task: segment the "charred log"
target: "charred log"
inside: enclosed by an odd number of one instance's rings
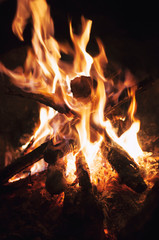
[[[63,157],[70,152],[73,151],[74,143],[72,140],[67,140],[69,141],[64,141],[58,144],[54,145],[49,145],[49,146],[45,152],[44,155],[44,160],[49,163],[49,166],[47,172],[47,176],[45,184],[47,190],[51,195],[58,194],[62,193],[66,188],[67,187],[66,172],[66,164],[64,160],[61,158]]]
[[[20,172],[26,168],[30,166],[44,157],[44,153],[47,147],[50,142],[51,141],[49,141],[42,144],[37,148],[35,149],[31,152],[23,156],[18,158],[12,162],[12,163],[0,171],[0,183],[3,184],[5,183],[12,177],[16,174]]]
[[[90,96],[92,91],[92,89],[96,88],[97,84],[97,82],[93,79],[91,77],[83,76],[79,76],[81,77],[77,77],[71,81],[71,91],[72,91],[75,98],[86,98]]]
[[[58,158],[62,157],[73,149],[73,144],[72,140],[62,142],[54,146],[51,140],[42,144],[31,152],[14,160],[12,163],[0,171],[0,183],[3,184],[5,183],[12,177],[38,161],[43,158],[48,163],[55,164],[58,159]]]
[[[70,139],[70,140],[67,141],[67,140],[61,142],[55,145],[51,144],[49,144],[44,154],[44,159],[47,163],[52,164],[54,164],[55,163],[57,159],[61,158],[70,152],[73,151],[75,143],[74,141]]]
[[[148,90],[157,83],[158,79],[147,78],[149,79],[145,79],[137,84],[131,87],[137,87],[136,94],[136,96],[147,90]],[[125,97],[121,99],[118,103],[113,106],[110,107],[112,108],[107,108],[105,112],[105,117],[107,117],[111,116],[111,115],[116,113],[116,112],[121,110],[121,109],[125,104],[129,102],[130,98],[129,96],[125,96]]]
[[[67,106],[63,100],[61,103],[61,98],[54,94],[48,93],[34,93],[22,91],[21,89],[12,85],[13,86],[8,86],[5,92],[5,94],[31,99],[38,102],[50,107],[56,110],[61,113],[67,114],[71,113],[76,116],[76,113]],[[96,89],[97,82],[89,77],[81,76],[82,77],[78,77],[71,81],[71,89],[73,93],[76,98],[86,98],[90,95],[91,91],[92,88]],[[118,103],[110,108],[106,109],[105,113],[105,117],[107,117],[114,113],[130,100],[129,96],[126,96]],[[138,84],[138,88],[135,95],[139,94],[148,89],[155,84],[155,80],[151,79],[146,79]]]
[[[140,170],[136,163],[134,161],[123,149],[115,147],[112,147],[108,154],[108,160],[109,162],[116,171],[117,172],[122,183],[125,184],[133,190],[138,193],[141,193],[145,191],[147,187],[147,186],[142,177],[140,173]]]
[[[67,187],[66,172],[66,167],[64,162],[62,162],[64,161],[60,159],[58,160],[57,160],[56,164],[52,165],[54,164],[49,165],[47,172],[47,176],[45,184],[47,190],[51,195],[58,194],[62,193],[66,188]]]
[[[31,100],[36,101],[40,103],[50,107],[61,113],[67,114],[72,111],[68,108],[68,107],[64,102],[63,100],[61,103],[61,98],[57,97],[55,94],[47,93],[35,93],[22,91],[22,90],[12,85],[12,87],[9,87],[7,88],[5,93],[9,95],[15,96],[28,99],[33,99]]]
[[[83,191],[87,190],[86,191],[91,189],[92,187],[90,180],[90,175],[88,165],[86,162],[84,155],[83,155],[81,151],[76,157],[76,173],[77,177],[79,180],[79,184]]]

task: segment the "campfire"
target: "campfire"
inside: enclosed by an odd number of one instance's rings
[[[112,77],[106,76],[108,61],[102,41],[97,39],[98,55],[92,56],[86,50],[90,37],[92,21],[81,17],[81,25],[79,33],[74,29],[71,20],[69,23],[70,37],[72,44],[58,42],[54,37],[54,24],[50,14],[50,9],[45,0],[27,1],[18,0],[17,12],[12,25],[13,32],[23,41],[23,35],[28,19],[32,19],[33,30],[32,35],[32,46],[28,50],[24,67],[18,67],[14,70],[10,70],[0,63],[0,72],[8,76],[10,80],[17,88],[9,88],[9,94],[31,99],[40,104],[40,123],[30,138],[21,148],[19,157],[15,159],[1,171],[0,178],[1,185],[9,185],[26,178],[35,178],[34,173],[43,172],[46,192],[52,197],[59,196],[63,206],[68,200],[72,203],[75,196],[80,198],[80,205],[75,204],[77,208],[82,209],[82,205],[85,200],[84,207],[95,206],[102,216],[99,221],[104,230],[99,239],[115,239],[115,230],[108,216],[116,205],[120,204],[121,198],[117,198],[121,193],[127,200],[128,204],[133,201],[135,206],[126,220],[122,220],[121,228],[142,208],[158,177],[158,158],[151,152],[143,151],[138,140],[138,133],[140,129],[140,121],[136,116],[137,106],[136,95],[145,88],[140,82],[140,88],[131,71],[125,71],[124,80],[115,81]],[[66,62],[64,55],[69,56],[71,60]],[[123,92],[127,92],[126,97],[121,97]],[[121,111],[123,105],[126,110]]]

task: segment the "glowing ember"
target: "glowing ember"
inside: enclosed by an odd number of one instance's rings
[[[107,102],[107,100],[112,95],[115,102],[123,90],[133,85],[132,80],[126,78],[124,83],[118,83],[116,87],[114,81],[106,79],[104,73],[104,69],[108,61],[101,41],[97,40],[99,51],[98,56],[92,57],[86,50],[90,36],[92,21],[81,17],[81,34],[75,35],[71,22],[69,23],[70,31],[70,36],[73,44],[73,48],[69,45],[58,43],[54,37],[54,26],[50,14],[50,10],[45,0],[37,0],[33,1],[23,0],[19,0],[17,11],[12,27],[14,33],[23,41],[23,32],[28,19],[32,16],[33,24],[32,47],[28,52],[24,67],[21,71],[14,71],[8,70],[2,63],[0,66],[0,71],[8,75],[12,80],[14,84],[26,91],[38,94],[51,94],[52,97],[59,106],[66,106],[75,114],[64,116],[58,112],[48,107],[41,106],[40,113],[40,125],[32,137],[33,141],[30,151],[47,139],[53,139],[53,144],[57,144],[62,139],[72,139],[72,135],[77,145],[75,150],[63,157],[63,161],[67,162],[66,171],[66,177],[69,184],[73,183],[76,177],[76,157],[79,152],[82,151],[90,171],[90,178],[93,183],[100,186],[99,181],[106,177],[107,181],[113,173],[109,164],[101,153],[102,142],[105,141],[105,133],[117,144],[121,146],[138,164],[143,164],[144,153],[139,145],[137,138],[137,134],[140,129],[140,121],[134,117],[137,107],[135,96],[135,89],[133,88],[128,92],[131,102],[128,112],[128,118],[131,124],[128,130],[123,133],[120,137],[117,136],[116,131],[111,122],[104,114]],[[72,90],[71,85],[75,82],[75,78],[80,78],[82,76],[90,77],[88,84],[90,90],[86,96],[81,93],[77,96]],[[45,169],[46,165],[43,160],[30,167],[31,174]],[[61,52],[73,56],[73,63],[64,62],[61,58]],[[113,92],[112,86],[117,88],[119,92]],[[66,130],[68,126],[70,130]]]

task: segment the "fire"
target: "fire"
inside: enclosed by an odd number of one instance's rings
[[[34,138],[35,138],[33,145],[34,146],[38,145],[43,142],[45,141],[46,137],[47,137],[51,138],[53,135],[53,130],[49,124],[50,121],[54,116],[56,114],[54,110],[50,108],[41,107],[40,112],[40,125],[37,130],[34,134]]]
[[[86,48],[90,37],[90,33],[92,24],[92,21],[91,20],[87,20],[83,17],[81,18],[82,24],[82,30],[80,35],[79,36],[74,34],[73,31],[71,21],[70,24],[70,35],[73,43],[75,47],[75,52],[76,52],[74,60],[74,69],[75,73],[82,75],[89,76],[90,74],[90,69],[93,62],[93,58],[86,52]]]
[[[17,12],[12,27],[14,33],[23,41],[23,32],[29,18],[32,17],[33,25],[32,44],[32,48],[28,50],[27,57],[23,69],[11,71],[2,64],[0,64],[0,71],[6,74],[12,79],[13,83],[25,91],[40,94],[51,94],[56,99],[56,103],[62,106],[66,104],[68,108],[78,116],[74,126],[77,132],[75,141],[77,142],[77,146],[76,150],[64,156],[63,161],[67,162],[66,172],[66,176],[69,183],[73,182],[76,177],[76,156],[81,150],[89,167],[91,181],[97,184],[99,177],[98,171],[103,168],[103,164],[108,165],[101,155],[101,150],[102,142],[105,141],[104,132],[116,143],[122,147],[139,165],[140,163],[139,159],[145,156],[137,140],[137,134],[140,129],[140,122],[135,116],[137,106],[135,96],[135,88],[131,88],[128,92],[131,102],[128,111],[128,118],[131,124],[128,130],[123,133],[120,137],[117,136],[116,131],[109,119],[105,117],[105,110],[110,93],[113,94],[112,86],[114,85],[113,80],[108,80],[105,76],[104,71],[108,62],[103,44],[98,38],[97,41],[99,52],[96,57],[92,57],[86,50],[90,37],[92,21],[81,17],[81,30],[80,34],[75,34],[70,20],[69,24],[70,30],[70,36],[73,44],[73,48],[67,44],[58,43],[54,37],[54,24],[50,14],[50,9],[45,0],[18,0]],[[63,116],[57,111],[41,105],[40,114],[40,125],[31,138],[33,143],[29,151],[48,139],[53,139],[53,143],[55,144],[62,139],[67,139],[71,138],[75,131],[72,127],[73,115]],[[76,97],[72,90],[71,85],[76,77],[80,78],[82,76],[90,77],[90,94],[85,97]],[[30,171],[34,173],[47,167],[43,160],[33,165]],[[119,83],[118,93],[114,93],[114,100],[119,96],[123,89],[130,86],[127,78],[123,84]],[[73,56],[73,63],[64,62],[61,58],[61,52]],[[63,125],[67,123],[70,128],[68,132],[61,130]],[[107,176],[111,169],[107,165]]]
[[[139,163],[138,161],[139,157],[145,156],[140,146],[139,145],[137,137],[137,133],[139,132],[140,128],[140,121],[137,119],[136,119],[134,115],[136,111],[137,107],[135,95],[135,89],[133,88],[130,89],[129,95],[131,98],[131,102],[128,111],[128,116],[132,122],[132,123],[129,129],[123,133],[120,137],[117,136],[113,127],[109,119],[106,122],[106,130],[109,136],[118,144],[124,149],[125,149],[128,154],[138,163]]]

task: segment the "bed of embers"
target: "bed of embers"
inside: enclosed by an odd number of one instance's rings
[[[28,6],[26,1],[19,1],[17,13],[13,23],[13,30],[21,40],[22,35],[27,19],[32,16],[34,33],[33,31],[32,47],[28,51],[24,66],[11,71],[2,64],[0,65],[2,98],[11,109],[9,113],[17,115],[11,127],[17,132],[10,134],[5,117],[5,111],[3,110],[2,126],[7,126],[1,139],[1,148],[6,167],[0,171],[1,192],[0,217],[1,228],[0,235],[1,239],[66,239],[70,240],[87,239],[144,239],[152,234],[151,227],[155,228],[154,218],[158,211],[159,190],[158,173],[159,148],[158,143],[158,92],[159,82],[156,76],[142,76],[142,79],[127,70],[123,71],[115,64],[108,61],[101,41],[97,39],[98,53],[93,57],[85,51],[89,40],[92,22],[82,17],[80,31],[75,34],[74,30],[70,21],[70,36],[74,46],[57,42],[53,36],[53,24],[46,2],[41,0],[44,8],[39,8],[39,1],[31,1]],[[16,62],[20,61],[18,55],[25,55],[26,49],[22,48],[9,53],[11,60],[17,57]],[[13,147],[9,146],[8,136],[15,138],[17,134],[19,143]],[[63,59],[61,53],[72,57],[68,62]],[[24,128],[22,136],[18,136],[18,131]],[[4,61],[9,56],[4,56]]]

